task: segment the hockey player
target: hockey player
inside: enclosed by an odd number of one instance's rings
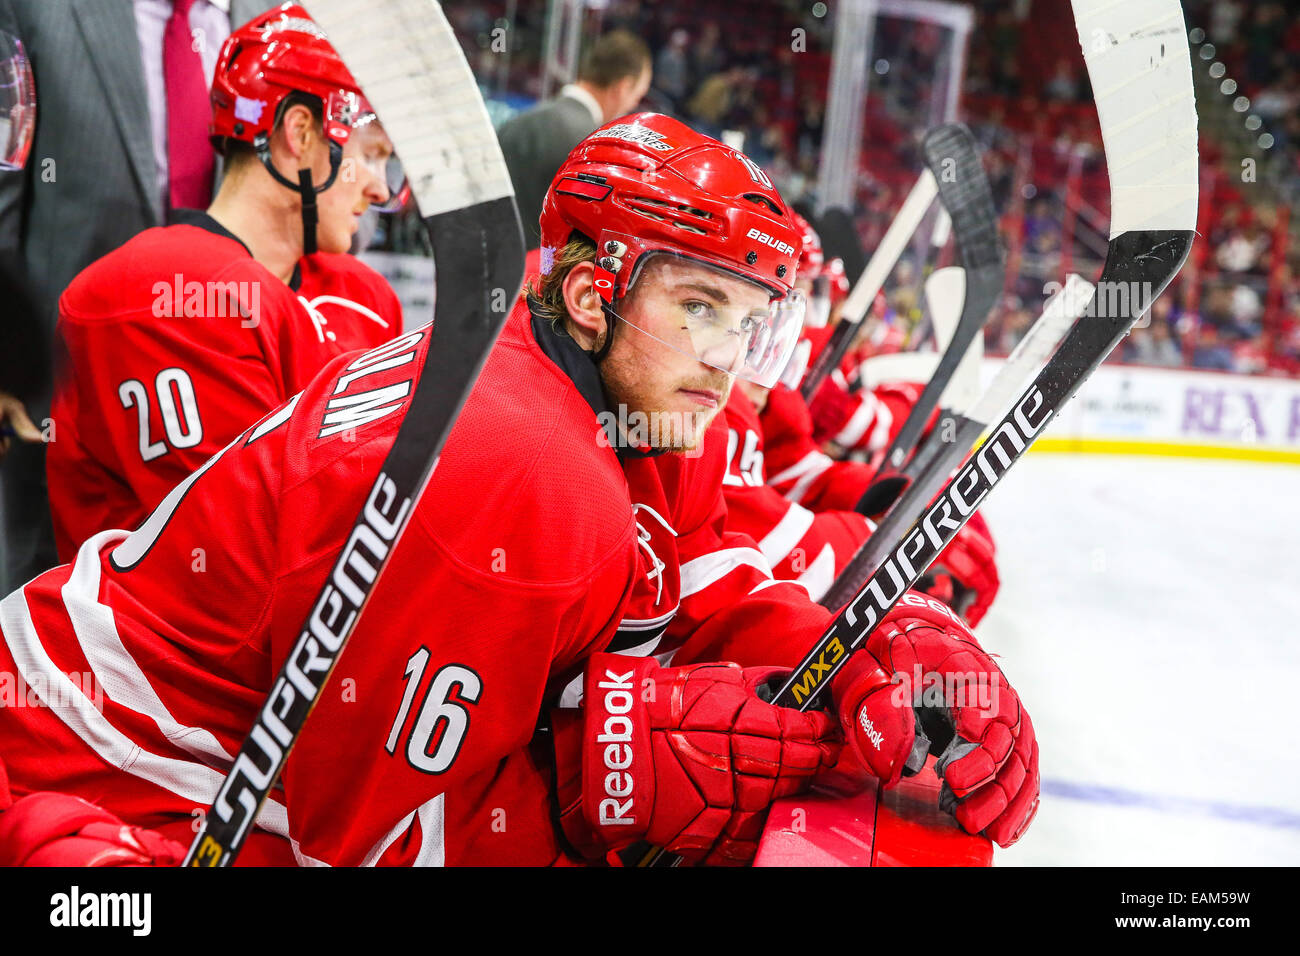
[[[810,352],[795,354],[776,387],[770,390],[742,381],[733,392],[726,408],[729,465],[723,479],[730,527],[754,538],[777,578],[802,583],[814,600],[820,600],[874,528],[855,508],[876,477],[875,469],[864,463],[835,460],[815,445],[811,416],[797,389]],[[993,544],[982,517],[977,513],[956,536],[924,581],[925,590],[961,611],[972,628],[982,619],[999,588]],[[907,383],[883,385],[865,396],[877,407],[875,427],[890,441],[921,388]],[[816,296],[825,267],[818,235],[797,213],[794,220],[804,234],[798,282]],[[769,447],[779,472],[770,474]],[[811,344],[808,329],[800,345]],[[820,330],[815,318],[811,337]],[[827,315],[829,308],[809,312]]]
[[[754,341],[750,355],[773,363],[760,371],[738,356],[731,365],[710,357],[710,340],[690,321],[693,313],[725,318],[729,307],[704,292],[712,284],[699,278],[703,263],[722,266],[787,297],[788,258],[771,262],[768,251],[799,245],[799,228],[761,170],[739,156],[740,164],[726,162],[728,151],[670,121],[648,115],[599,132],[573,153],[558,175],[542,214],[542,277],[529,308],[554,326],[564,327],[600,370],[602,386],[623,422],[622,399],[649,369],[692,356],[697,360],[680,366],[686,393],[701,395],[697,420],[717,412],[714,397],[703,384],[710,369],[735,371],[735,380],[769,388],[784,360],[771,339]],[[719,491],[728,468],[725,417],[718,416],[689,454],[658,455],[653,476],[646,474],[634,436],[625,436],[622,449],[646,575],[634,590],[612,649],[678,663],[719,658],[754,664],[793,664],[823,631],[827,618],[799,587],[774,579],[753,538],[736,530]],[[664,274],[677,276],[679,331],[676,339],[656,330],[637,308],[639,283],[656,290]],[[1026,819],[1037,778],[1036,762],[1002,805],[1018,823],[988,830],[1002,841]],[[850,740],[860,742],[862,675],[836,684],[836,695]],[[753,229],[740,215],[749,206],[780,222]],[[963,626],[939,640],[974,641]],[[675,404],[665,395],[657,405],[661,422]],[[725,188],[732,202],[720,206],[716,194]],[[659,319],[671,328],[672,310]],[[552,308],[563,291],[564,309]],[[591,291],[599,300],[584,304]],[[866,658],[858,666],[870,672]]]
[[[209,211],[180,210],[170,226],[146,231],[81,272],[61,297],[57,339],[58,367],[47,472],[57,545],[66,562],[85,538],[107,528],[134,528],[172,487],[253,422],[303,388],[330,358],[344,351],[378,345],[400,331],[400,302],[382,276],[346,253],[366,207],[388,204],[391,144],[333,47],[300,7],[287,3],[235,31],[220,51],[212,88],[212,140],[225,157],[226,176]]]
[[[599,860],[643,839],[700,862],[747,861],[770,800],[800,790],[839,756],[841,723],[866,767],[888,782],[916,763],[913,704],[891,701],[889,668],[919,666],[943,674],[951,663],[1000,682],[995,703],[981,711],[958,706],[944,719],[952,736],[935,737],[963,826],[1008,844],[1024,831],[1037,800],[1037,758],[1031,723],[1014,693],[958,620],[938,603],[908,599],[835,685],[838,718],[771,707],[761,699],[774,665],[791,665],[829,621],[796,585],[774,581],[750,538],[725,533],[717,415],[737,374],[770,383],[799,328],[799,301],[788,285],[798,248],[779,195],[746,158],[674,121],[647,113],[599,130],[581,144],[557,176],[542,219],[545,277],[516,305],[391,559],[241,858],[298,863],[549,863],[578,857]],[[92,798],[128,823],[186,840],[194,814],[207,804],[304,619],[329,627],[330,609],[310,606],[363,505],[381,525],[392,502],[363,501],[402,421],[429,336],[419,329],[371,352],[334,359],[302,394],[252,427],[174,490],[136,532],[105,531],[83,544],[73,565],[50,571],[0,603],[0,669],[22,674],[24,692],[52,705],[0,709],[0,745],[16,798],[46,788]],[[536,726],[575,677],[584,700]],[[201,572],[191,553],[198,542],[213,543]]]

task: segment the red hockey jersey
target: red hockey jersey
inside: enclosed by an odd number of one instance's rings
[[[768,400],[760,416],[762,439],[765,448],[764,460],[768,483],[789,500],[815,512],[832,511],[852,511],[872,480],[875,470],[867,464],[833,459],[822,451],[814,436],[814,426],[808,407],[798,392],[779,386],[769,393]]]
[[[596,368],[569,338],[549,331],[522,304],[515,309],[445,447],[437,469],[287,765],[282,787],[264,809],[242,860],[334,864],[549,863],[562,856],[551,818],[550,762],[537,722],[590,653],[612,644],[684,660],[723,657],[746,663],[793,663],[826,627],[829,616],[795,585],[774,581],[752,539],[726,532],[721,486],[726,444],[696,458],[619,456],[599,437],[602,394]],[[336,358],[302,393],[238,437],[170,493],[136,532],[104,531],[81,546],[75,563],[46,573],[0,602],[0,672],[19,676],[8,691],[31,706],[0,706],[0,742],[16,796],[39,789],[61,790],[94,800],[125,819],[188,842],[194,817],[206,809],[346,538],[401,422],[428,336],[420,329],[372,352]]]
[[[57,340],[58,370],[52,414],[55,430],[47,455],[47,476],[57,544],[61,559],[70,561],[82,541],[102,529],[136,527],[167,492],[243,430],[305,386],[330,358],[354,349],[372,347],[392,338],[401,328],[401,304],[382,276],[350,256],[319,254],[302,259],[294,282],[287,286],[268,272],[239,240],[203,213],[185,212],[182,224],[146,231],[84,270],[61,296]]]
[[[778,579],[796,581],[805,587],[814,601],[820,599],[872,531],[871,522],[848,507],[817,512],[784,497],[767,482],[764,425],[757,411],[741,389],[734,389],[726,407],[729,462],[723,481],[729,527],[752,536]],[[852,498],[854,504],[868,485],[872,471],[864,465],[835,462],[819,474],[807,497],[817,503]],[[783,396],[792,396],[802,408],[798,394],[782,388]],[[780,408],[770,421],[782,423]]]

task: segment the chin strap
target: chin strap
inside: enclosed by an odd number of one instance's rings
[[[607,320],[607,333],[606,338],[600,347],[589,352],[593,362],[599,364],[605,359],[611,349],[614,336],[614,331],[619,322],[620,318],[610,305],[602,301],[601,306]]]
[[[264,133],[254,142],[254,147],[263,165],[277,182],[299,193],[302,203],[302,213],[304,248],[304,255],[312,255],[318,250],[317,237],[317,227],[319,219],[316,196],[328,189],[335,183],[341,167],[342,157],[342,148],[337,142],[329,141],[330,163],[330,173],[326,181],[320,186],[313,185],[311,169],[299,169],[297,183],[293,182],[278,171],[272,162],[268,137]]]

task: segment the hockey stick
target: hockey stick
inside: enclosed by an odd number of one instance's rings
[[[932,315],[937,351],[901,351],[872,356],[864,360],[855,371],[852,380],[853,390],[870,390],[889,382],[926,382],[933,374],[955,330],[960,311],[965,280],[959,268],[938,270],[926,283],[926,295]]]
[[[858,509],[869,515],[888,508],[884,516],[820,601],[825,608],[838,609],[855,596],[867,579],[912,526],[957,465],[965,457],[990,421],[1001,415],[1032,374],[1036,373],[1081,315],[1091,295],[1092,285],[1072,275],[1066,288],[1049,300],[1041,315],[1002,366],[986,393],[972,406],[963,406],[956,415],[961,423],[953,438],[924,445],[907,467],[919,466],[914,474],[904,473],[910,480],[905,489],[891,504],[869,505],[866,494]],[[934,449],[923,462],[917,462],[927,449]]]
[[[926,160],[937,181],[940,200],[951,217],[961,264],[966,273],[965,300],[958,329],[936,371],[883,456],[882,468],[897,472],[919,440],[926,423],[976,334],[981,330],[1004,285],[1005,272],[992,194],[970,131],[963,124],[946,124],[931,131],[923,141]]]
[[[373,104],[403,163],[432,243],[442,287],[436,299],[431,342],[406,414],[358,518],[268,696],[187,855],[187,866],[226,866],[232,864],[361,615],[436,464],[437,457],[497,337],[523,278],[523,235],[507,171],[476,82],[440,6],[432,0],[369,0],[362,8],[351,0],[306,0],[311,11]]]
[[[968,361],[976,353],[973,369],[968,372],[959,367],[941,404],[942,410],[939,422],[905,466],[902,475],[913,481],[941,458],[954,467],[974,443],[993,418],[1001,413],[1038,364],[1044,361],[1064,336],[1072,322],[1082,314],[1095,291],[1093,285],[1075,274],[1070,274],[1065,286],[1050,299],[1043,313],[1012,351],[986,393],[982,397],[979,392],[979,364],[983,359],[982,341],[978,337],[967,357]]]
[[[908,480],[914,480],[928,462],[936,456],[940,445],[952,441],[951,437],[960,425],[959,416],[973,406],[980,396],[980,371],[984,355],[984,334],[982,329],[975,333],[971,343],[952,375],[939,400],[940,414],[935,426],[921,443],[900,473]],[[995,411],[1000,412],[1004,409],[1000,406]],[[1023,377],[1016,384],[1023,384]]]
[[[870,390],[889,382],[927,382],[935,372],[943,352],[954,334],[960,314],[964,295],[964,273],[960,268],[950,267],[934,272],[925,284],[925,294],[929,305],[937,348],[934,352],[903,351],[872,356],[863,361],[855,372],[854,383],[856,390]]]
[[[1112,226],[1107,258],[1089,314],[1077,321],[1052,359],[1005,414],[978,453],[950,479],[913,527],[888,552],[887,557],[845,606],[777,694],[776,703],[808,710],[835,674],[953,538],[990,491],[1174,278],[1187,257],[1194,236],[1198,198],[1197,121],[1188,44],[1179,0],[1072,0],[1078,34],[1095,94],[1111,184]]]
[[[938,185],[932,171],[928,169],[921,174],[852,290],[842,309],[840,321],[815,361],[806,374],[800,392],[806,403],[810,401],[826,378],[843,360],[876,296],[938,193]]]
[[[907,333],[903,347],[908,348],[913,338],[923,341],[928,338],[933,322],[933,316],[929,309],[929,297],[925,294],[931,277],[939,267],[944,251],[952,232],[952,221],[946,210],[940,203],[931,235],[929,254],[917,278],[913,293],[922,306],[921,315],[917,323]],[[940,345],[939,350],[941,353],[944,347]]]

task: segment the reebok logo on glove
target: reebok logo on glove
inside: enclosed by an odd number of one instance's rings
[[[874,746],[876,750],[880,750],[881,745],[883,738],[883,734],[875,729],[869,717],[865,708],[859,710],[859,721],[863,729],[866,736]]]
[[[633,814],[633,777],[629,770],[632,764],[632,740],[633,722],[627,715],[633,706],[632,679],[634,671],[618,674],[606,668],[605,679],[598,683],[598,688],[605,690],[603,705],[606,715],[603,724],[603,731],[596,738],[597,742],[607,744],[603,749],[603,763],[608,772],[604,778],[604,790],[606,797],[599,802],[599,826],[635,825],[637,819]]]

